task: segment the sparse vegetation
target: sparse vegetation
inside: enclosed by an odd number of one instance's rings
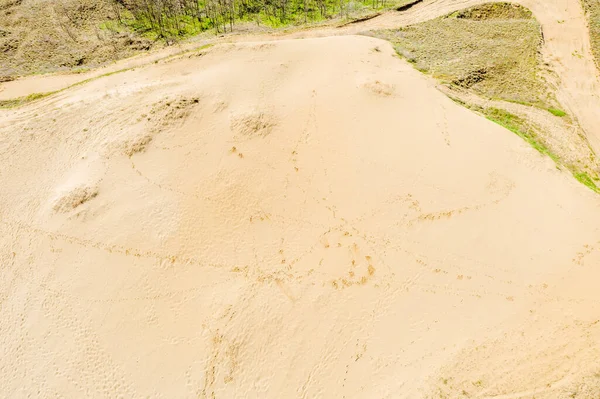
[[[596,164],[595,157],[591,151],[589,160],[580,159],[573,162],[568,160],[559,154],[551,150],[542,137],[537,127],[523,119],[507,111],[492,107],[486,108],[475,106],[467,103],[455,97],[449,97],[454,101],[459,104],[483,115],[488,119],[502,126],[516,134],[527,142],[540,153],[549,157],[556,163],[558,168],[565,168],[571,172],[574,178],[595,192],[600,194],[600,186],[595,183],[600,181],[600,177],[593,166]]]
[[[596,64],[600,70],[600,1],[596,0],[581,0],[588,19],[589,30],[592,52],[595,58]]]
[[[45,93],[34,93],[27,96],[6,100],[0,100],[0,109],[4,109],[18,107],[39,99],[49,96],[57,92],[47,92]]]
[[[479,20],[477,21],[488,20],[530,19],[534,19],[532,12],[528,9],[518,5],[507,3],[498,2],[496,3],[491,3],[483,4],[479,6],[457,11],[451,14],[449,17],[462,19]]]
[[[131,68],[126,68],[124,69],[118,70],[110,72],[91,78],[80,81],[64,88],[59,90],[49,92],[39,93],[33,93],[27,96],[12,99],[4,100],[0,100],[0,109],[14,108],[25,105],[32,102],[52,95],[64,91],[73,87],[79,86],[100,78],[105,77],[124,72],[131,70]]]
[[[544,108],[555,108],[557,104],[542,75],[539,51],[542,40],[541,28],[529,10],[517,5],[504,3],[493,3],[455,12],[449,15],[400,29],[377,31],[374,35],[391,41],[399,54],[415,65],[418,70],[430,74],[448,84],[471,90],[477,94],[484,97],[534,105]]]
[[[127,29],[112,31],[100,28],[101,23],[114,17],[114,12],[108,0],[46,0],[14,1],[0,0],[0,76],[7,77],[64,70],[70,71],[92,67],[131,55],[138,51],[150,49],[151,41]]]

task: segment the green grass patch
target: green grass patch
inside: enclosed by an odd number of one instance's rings
[[[580,182],[592,190],[597,193],[600,193],[600,189],[595,183],[593,178],[586,172],[576,171],[572,171],[574,177]]]
[[[554,115],[554,116],[563,117],[567,115],[566,112],[562,111],[562,110],[554,108],[550,108],[548,109],[547,109],[550,113]]]
[[[492,107],[483,109],[483,113],[486,118],[502,126],[516,134],[530,144],[535,149],[542,154],[548,156],[557,163],[560,163],[559,158],[556,154],[552,153],[548,147],[541,141],[533,129],[521,118],[504,110]]]
[[[56,93],[59,91],[52,91],[54,92],[38,93],[33,93],[27,96],[19,97],[14,99],[4,100],[0,100],[0,109],[6,109],[15,108],[46,97]]]
[[[483,114],[486,118],[502,126],[516,134],[527,142],[540,153],[549,157],[559,166],[564,167],[570,171],[576,180],[580,182],[595,192],[600,194],[600,188],[596,185],[595,181],[599,180],[597,175],[593,172],[582,170],[578,165],[567,164],[556,154],[551,151],[539,137],[533,128],[527,124],[524,120],[515,115],[503,110],[495,108],[488,108],[482,109],[476,109]]]

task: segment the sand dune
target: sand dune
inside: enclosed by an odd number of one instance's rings
[[[196,55],[103,78],[3,115],[0,125],[0,218],[2,269],[0,285],[0,384],[3,397],[247,397],[358,398],[479,397],[518,398],[595,397],[600,383],[595,365],[600,347],[599,296],[595,286],[600,258],[600,199],[510,132],[457,105],[435,89],[434,83],[397,58],[388,42],[366,37],[345,36],[299,40],[221,45]]]

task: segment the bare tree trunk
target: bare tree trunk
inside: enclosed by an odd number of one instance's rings
[[[304,18],[304,23],[307,23],[308,10],[307,7],[307,0],[303,0]]]

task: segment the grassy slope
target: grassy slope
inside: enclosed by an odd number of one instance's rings
[[[376,34],[392,42],[400,54],[415,64],[418,69],[431,74],[440,80],[470,89],[485,97],[535,105],[546,108],[556,108],[556,104],[540,74],[538,49],[542,40],[540,27],[529,11],[520,7],[509,6],[489,5],[463,11],[415,25],[395,30],[380,31]]]
[[[112,10],[108,0],[0,0],[0,76],[14,76],[78,68],[93,67],[111,61],[132,55],[137,51],[149,49],[151,42],[134,34],[130,31],[113,32],[98,28],[101,23],[112,17]]]

